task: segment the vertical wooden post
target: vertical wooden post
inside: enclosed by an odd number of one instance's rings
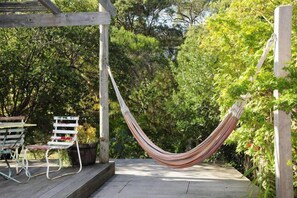
[[[290,113],[287,113],[281,110],[275,110],[274,113],[275,146],[275,158],[276,180],[276,192],[278,198],[293,198],[293,175],[291,163],[292,161],[292,153],[291,130],[291,120]],[[274,18],[275,18],[274,31],[277,39],[275,48],[274,67],[274,73],[276,77],[286,77],[288,73],[282,69],[290,61],[291,57],[291,42],[292,20],[292,6],[281,6],[276,8]],[[274,97],[279,98],[280,94],[278,90],[274,90]]]
[[[109,25],[100,25],[100,36],[99,67],[100,73],[99,71],[100,79],[99,91],[100,107],[100,150],[99,159],[100,163],[108,163],[109,161],[109,117],[108,112],[109,114],[108,101],[108,74],[106,66],[109,62],[108,61],[109,56],[108,55],[109,48],[108,41],[108,31]],[[106,10],[99,3],[99,11],[102,12],[106,12]]]

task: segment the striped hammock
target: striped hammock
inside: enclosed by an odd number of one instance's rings
[[[147,152],[149,156],[161,164],[166,165],[170,167],[177,168],[182,168],[189,167],[201,162],[215,153],[229,136],[235,128],[243,112],[249,94],[244,98],[236,102],[229,110],[229,112],[214,131],[201,143],[191,150],[184,153],[171,153],[163,150],[153,143],[147,136],[143,131],[131,113],[129,109],[125,103],[120,93],[109,66],[107,66],[107,70],[109,74],[111,81],[121,108],[121,111],[128,126],[134,137],[138,142],[143,149]],[[268,41],[261,57],[257,65],[257,69],[255,77],[251,78],[253,82],[265,60],[270,49],[276,38],[273,33],[271,37]]]
[[[224,142],[235,128],[244,108],[244,100],[236,102],[230,109],[229,112],[223,120],[213,132],[201,143],[190,151],[183,153],[171,153],[163,150],[153,143],[146,135],[138,124],[125,103],[120,93],[116,83],[111,72],[109,66],[107,69],[118,100],[121,108],[121,111],[128,126],[134,137],[138,142],[143,149],[147,152],[150,157],[162,164],[165,165],[176,168],[182,168],[189,167],[201,162],[212,155],[213,153],[217,151]]]

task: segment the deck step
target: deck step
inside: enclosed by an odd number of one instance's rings
[[[12,181],[6,180],[0,177],[1,188],[0,189],[0,197],[11,198],[19,197],[26,198],[75,198],[88,197],[97,190],[110,178],[115,174],[115,162],[109,162],[111,163],[103,164],[97,163],[93,165],[83,167],[82,171],[78,174],[63,177],[58,179],[52,180],[48,180],[45,175],[35,177],[29,180],[29,182],[21,184],[17,184]],[[62,173],[69,172],[73,171],[73,168],[65,168],[61,169]],[[16,177],[21,180],[25,180],[25,175],[22,173]],[[0,164],[0,171],[6,170],[2,163]],[[34,172],[41,172],[39,171],[45,168],[41,166],[38,170],[34,170]]]

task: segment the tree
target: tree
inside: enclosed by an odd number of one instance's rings
[[[171,13],[172,17],[176,23],[182,24],[182,26],[186,27],[186,29],[190,26],[200,24],[204,21],[204,17],[210,12],[207,7],[209,3],[212,0],[176,0],[174,5],[171,10]]]
[[[184,44],[182,45],[177,58],[177,66],[173,68],[177,85],[177,90],[173,97],[171,105],[171,112],[177,121],[177,131],[180,131],[182,138],[181,144],[179,150],[180,151],[194,147],[204,140],[214,129],[217,126],[219,119],[218,105],[214,99],[215,95],[213,85],[214,72],[212,65],[216,62],[216,58],[208,55],[203,49],[197,50],[197,46],[199,46],[204,33],[203,29],[199,27],[195,28],[194,27],[189,30]]]
[[[0,97],[1,104],[0,109],[2,115],[26,115],[31,122],[37,123],[40,133],[35,132],[34,137],[39,134],[42,139],[47,131],[51,129],[51,122],[53,115],[66,115],[71,114],[80,115],[82,120],[88,119],[91,123],[98,123],[98,119],[99,115],[94,110],[98,109],[98,84],[99,80],[97,67],[98,63],[98,46],[99,40],[97,27],[67,27],[61,28],[1,29],[0,34],[1,34],[0,61],[1,75],[0,82],[1,86]],[[81,4],[81,1],[73,2],[72,0],[71,6],[76,7],[75,4]],[[63,4],[66,1],[59,1],[62,10],[64,9]],[[31,141],[30,138],[34,133],[28,133],[28,140]],[[95,0],[93,5],[97,5]]]
[[[156,39],[139,34],[135,34],[123,29],[113,29],[111,36],[111,52],[118,55],[111,58],[111,67],[118,83],[124,99],[143,129],[150,138],[165,149],[172,149],[171,141],[168,141],[168,138],[174,138],[168,133],[174,133],[172,129],[172,123],[170,118],[166,119],[165,116],[170,116],[166,111],[166,102],[170,97],[173,90],[174,83],[168,61],[162,52],[160,44]],[[131,141],[132,137],[121,116],[119,113],[118,106],[112,101],[111,110],[111,136],[116,138],[112,142],[113,147],[112,152],[112,156],[129,157],[145,157],[144,151],[142,151],[135,141]],[[114,94],[111,94],[111,99],[116,100]],[[112,90],[110,93],[114,93]]]
[[[155,35],[155,28],[162,24],[162,21],[160,21],[161,13],[169,7],[171,6],[171,2],[167,0],[165,1],[161,1],[155,0],[151,1],[125,0],[118,0],[113,4],[117,7],[118,13],[115,22],[115,24],[118,28],[123,27],[127,30],[139,34],[143,34],[147,36],[151,36]]]
[[[296,122],[296,96],[296,85],[295,81],[296,73],[296,61],[294,54],[293,60],[288,69],[290,72],[289,81],[283,80],[277,80],[273,77],[272,68],[272,52],[266,61],[256,79],[252,84],[249,80],[250,76],[255,75],[255,67],[266,42],[273,32],[273,14],[275,7],[281,4],[289,4],[288,0],[279,2],[273,1],[221,1],[213,6],[218,13],[210,17],[202,27],[204,31],[200,38],[196,39],[199,42],[192,42],[196,47],[189,56],[188,60],[194,60],[194,56],[199,57],[196,62],[202,62],[210,68],[214,75],[212,83],[220,109],[222,116],[226,112],[235,101],[243,94],[249,92],[252,96],[246,107],[245,112],[242,117],[238,128],[233,134],[228,142],[236,143],[238,152],[243,152],[251,158],[253,166],[246,172],[253,173],[252,177],[256,183],[260,186],[264,196],[275,196],[274,181],[275,183],[274,168],[274,152],[272,143],[274,135],[272,117],[273,106],[277,104],[284,109],[293,110],[292,118],[293,124],[292,133],[293,141],[293,158],[296,159],[296,127],[294,123]],[[272,93],[277,88],[285,93],[281,100],[274,100]],[[296,29],[295,14],[293,17],[293,32]],[[189,34],[186,40],[195,40],[195,36]],[[196,56],[202,52],[208,55],[205,57],[212,57],[206,60],[204,56]],[[295,39],[293,37],[293,55],[296,50]],[[296,162],[289,163],[296,172]],[[296,192],[296,178],[294,173],[294,183]],[[293,3],[294,8],[297,6]]]
[[[117,0],[114,4],[118,11],[114,24],[118,29],[123,27],[124,29],[132,32],[136,34],[143,34],[143,35],[156,38],[157,40],[161,42],[163,49],[168,55],[174,58],[176,51],[176,47],[182,43],[183,39],[183,34],[182,29],[178,26],[174,26],[170,25],[173,24],[170,18],[166,18],[166,13],[171,7],[174,2],[166,0],[166,1],[155,1],[123,0]]]

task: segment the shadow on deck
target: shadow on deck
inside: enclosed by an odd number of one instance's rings
[[[93,165],[83,167],[82,171],[78,174],[67,176],[53,180],[48,180],[44,174],[40,176],[31,178],[27,183],[18,184],[10,180],[7,180],[0,176],[0,197],[11,198],[19,197],[26,198],[51,198],[49,197],[58,198],[62,198],[68,197],[75,198],[88,197],[94,192],[110,178],[115,174],[115,166],[114,162],[109,162],[111,163],[103,164],[97,163]],[[24,181],[27,179],[23,171],[22,173],[14,178],[19,180]],[[34,168],[31,172],[39,172],[46,169],[43,167],[38,168]],[[73,171],[73,168],[63,168],[60,173]],[[0,167],[0,171],[5,171],[5,166],[1,161]]]

